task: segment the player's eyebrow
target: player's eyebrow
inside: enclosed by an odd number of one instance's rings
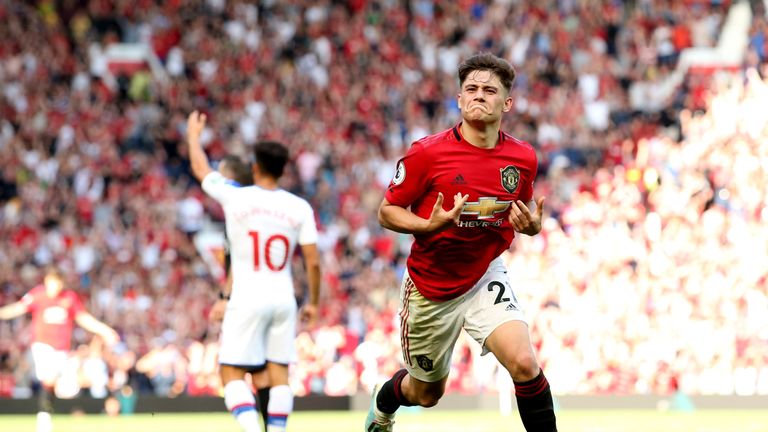
[[[484,89],[491,89],[498,90],[499,88],[500,87],[493,84],[485,83],[479,83],[481,84],[475,83],[470,83],[472,82],[468,83],[465,83],[463,88],[466,89],[473,87],[481,87]]]

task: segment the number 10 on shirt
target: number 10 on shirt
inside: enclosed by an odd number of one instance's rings
[[[252,240],[254,255],[254,270],[259,271],[261,267],[261,257],[263,254],[266,267],[270,270],[276,272],[282,271],[285,267],[288,261],[289,245],[289,240],[285,235],[279,234],[270,235],[264,242],[262,247],[260,243],[259,231],[249,231],[248,234]],[[275,261],[272,251],[273,251],[274,242],[280,242],[283,246],[283,257]]]

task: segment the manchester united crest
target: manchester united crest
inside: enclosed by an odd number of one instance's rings
[[[417,355],[416,357],[417,363],[423,370],[428,371],[428,372],[433,370],[433,361],[426,356],[424,355]]]
[[[504,168],[500,169],[501,177],[501,183],[505,190],[510,193],[514,193],[517,189],[519,184],[520,176],[519,170],[515,166],[509,165]]]

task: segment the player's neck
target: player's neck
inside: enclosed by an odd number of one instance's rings
[[[276,180],[271,178],[263,177],[255,180],[254,184],[260,188],[270,190],[276,190],[280,188]]]
[[[466,121],[463,121],[460,127],[462,136],[467,142],[476,147],[487,149],[491,149],[495,147],[498,142],[499,138],[500,123],[498,122],[491,124],[486,123],[472,124]]]

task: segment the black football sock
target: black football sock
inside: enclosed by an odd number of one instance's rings
[[[263,419],[265,427],[266,427],[268,419],[268,408],[269,396],[271,387],[265,387],[257,389],[257,396],[259,405],[259,409]]]
[[[404,368],[395,373],[391,379],[383,384],[376,398],[377,408],[382,412],[388,414],[392,414],[401,406],[413,406],[416,405],[407,400],[401,391],[401,382],[408,373]]]
[[[51,393],[53,392],[49,388],[44,385],[41,385],[38,396],[38,412],[43,412],[52,413],[53,411],[52,398]]]
[[[529,381],[523,382],[514,382],[517,403],[520,416],[526,431],[531,432],[557,432],[556,420],[550,386],[544,374],[540,371],[539,375],[535,378]]]

